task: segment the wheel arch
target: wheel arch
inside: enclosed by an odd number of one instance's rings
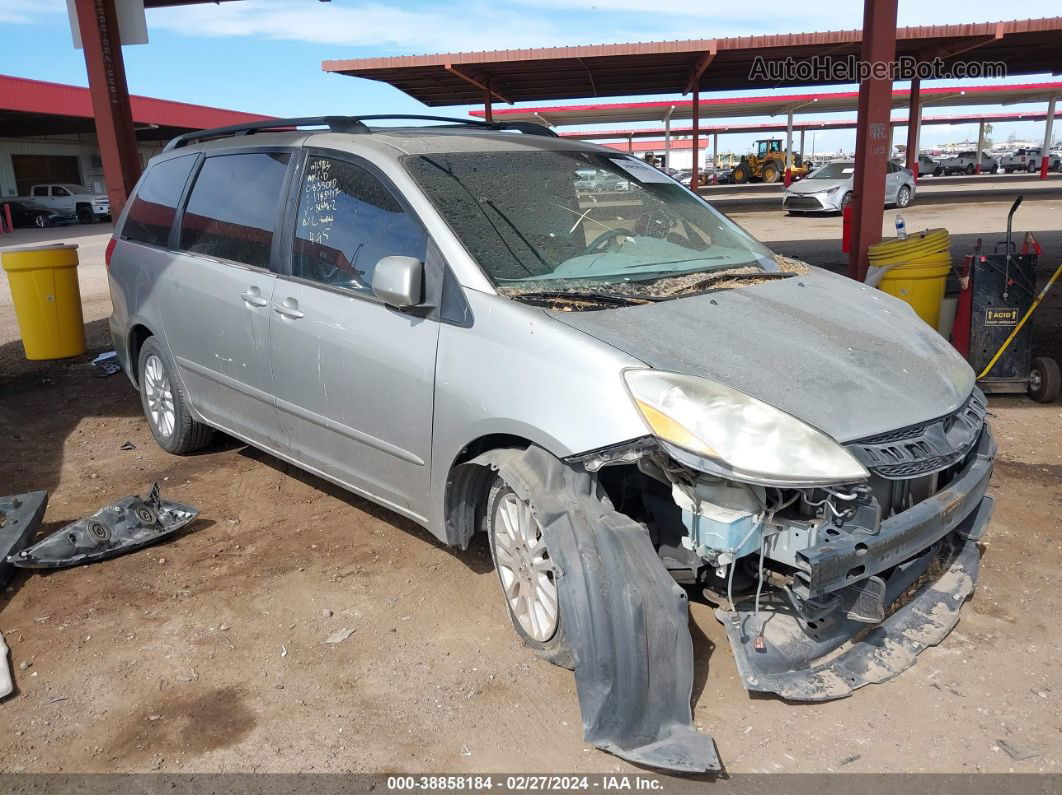
[[[451,463],[446,480],[443,502],[443,526],[446,544],[466,548],[474,535],[482,529],[487,496],[495,477],[495,468],[482,458],[489,453],[510,450],[516,452],[522,451],[534,445],[534,441],[518,435],[503,433],[493,433],[478,437],[463,447]]]
[[[139,389],[139,378],[138,367],[140,352],[146,340],[156,335],[143,323],[135,323],[130,329],[127,340],[129,371],[128,376]]]

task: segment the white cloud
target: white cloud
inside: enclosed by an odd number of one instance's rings
[[[499,47],[528,47],[568,38],[563,26],[527,11],[468,2],[437,4],[423,11],[371,2],[356,4],[294,2],[290,0],[263,0],[262,2],[164,8],[149,12],[150,29],[164,29],[188,35],[218,37],[247,36],[408,52],[419,52],[462,49],[493,49]]]
[[[53,15],[66,10],[65,0],[1,0],[0,5],[0,23],[33,23],[45,20],[52,22]]]

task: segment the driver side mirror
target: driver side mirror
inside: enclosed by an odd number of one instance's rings
[[[385,256],[378,261],[372,275],[372,292],[386,304],[400,309],[415,306],[423,302],[424,267],[422,262],[416,258],[405,256]]]

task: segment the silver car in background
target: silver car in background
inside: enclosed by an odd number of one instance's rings
[[[992,513],[986,490],[995,452],[984,400],[964,359],[904,303],[864,285],[776,255],[659,169],[620,152],[557,136],[541,127],[451,120],[432,126],[370,128],[371,116],[266,121],[181,136],[151,161],[118,221],[107,255],[114,343],[159,445],[177,455],[203,448],[218,429],[409,518],[454,548],[485,536],[512,625],[528,648],[574,671],[587,741],[636,763],[688,772],[720,769],[713,741],[691,723],[694,653],[687,610],[690,596],[717,604],[745,688],[797,700],[829,700],[898,674],[948,634],[978,574],[978,541]],[[585,189],[601,179],[628,189],[603,193]]]
[[[854,188],[854,162],[838,160],[822,166],[785,190],[782,203],[784,209],[791,213],[814,212],[841,212],[851,199]],[[916,182],[911,170],[890,161],[886,165],[885,204],[901,208],[908,206],[915,196]]]

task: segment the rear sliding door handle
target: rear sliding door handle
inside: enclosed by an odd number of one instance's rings
[[[249,305],[257,307],[264,307],[269,303],[267,299],[260,294],[256,289],[241,293],[242,300]]]
[[[296,319],[304,317],[304,313],[296,308],[283,304],[275,304],[273,307],[277,313],[287,318]]]

